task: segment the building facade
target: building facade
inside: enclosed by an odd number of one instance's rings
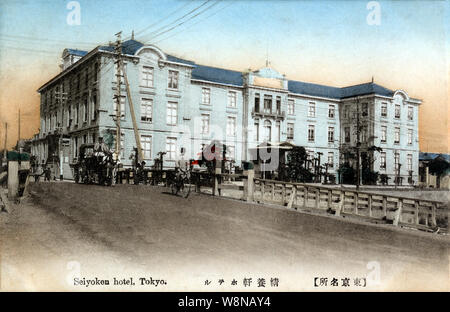
[[[134,39],[122,43],[122,54],[146,165],[151,166],[159,151],[165,153],[165,166],[174,166],[181,146],[186,149],[191,158],[195,158],[203,146],[217,139],[227,146],[228,157],[234,159],[237,165],[252,159],[251,149],[264,142],[272,143],[288,142],[305,147],[311,158],[321,156],[321,164],[328,164],[328,173],[336,173],[340,163],[344,162],[343,151],[359,146],[363,149],[371,144],[380,146],[384,151],[373,153],[372,170],[385,173],[394,179],[399,176],[417,181],[418,167],[418,107],[422,101],[409,98],[404,91],[391,91],[372,82],[344,88],[339,88],[290,80],[268,66],[256,71],[241,72],[201,65],[166,54],[154,45],[146,46]],[[66,49],[63,53],[62,71],[38,90],[41,96],[41,127],[33,142],[33,152],[41,163],[54,159],[63,159],[64,176],[70,176],[68,165],[77,155],[80,144],[96,142],[99,136],[115,139],[116,121],[117,65],[113,46],[100,46],[89,52]],[[121,83],[121,150],[120,157],[124,166],[131,166],[130,156],[136,144],[125,84]],[[358,127],[354,117],[359,113],[361,118]]]

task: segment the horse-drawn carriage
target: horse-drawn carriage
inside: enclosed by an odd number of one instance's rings
[[[74,179],[76,183],[93,184],[93,183],[103,185],[111,186],[115,181],[117,169],[117,163],[113,158],[111,153],[107,153],[96,151],[94,151],[94,144],[82,144],[79,149],[79,156],[75,163],[69,164],[73,172]]]

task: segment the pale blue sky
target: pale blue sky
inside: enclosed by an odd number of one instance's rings
[[[60,55],[65,47],[89,49],[114,39],[115,32],[123,31],[125,37],[130,35],[133,29],[137,32],[152,26],[136,38],[158,45],[165,52],[203,64],[237,70],[257,69],[265,65],[267,51],[272,67],[291,79],[338,86],[344,86],[370,81],[373,75],[376,82],[392,89],[405,89],[411,96],[425,100],[421,110],[422,134],[430,130],[422,126],[429,121],[447,126],[448,113],[436,117],[435,111],[448,110],[448,86],[450,46],[450,26],[449,1],[378,1],[381,9],[381,25],[368,25],[366,19],[369,11],[366,7],[369,1],[348,0],[326,1],[256,1],[210,0],[192,15],[207,9],[203,13],[173,30],[154,38],[152,33],[176,20],[206,1],[91,0],[79,0],[81,8],[81,26],[69,26],[66,21],[70,11],[66,8],[68,0],[0,0],[0,81],[4,92],[0,94],[0,120],[5,119],[5,107],[16,107],[24,102],[29,103],[26,107],[35,112],[38,105],[36,89],[59,71]],[[182,19],[171,26],[186,20]]]

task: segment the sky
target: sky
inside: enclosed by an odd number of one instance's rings
[[[60,57],[64,48],[77,48],[87,50],[114,40],[116,32],[122,31],[124,39],[129,38],[134,29],[136,40],[159,46],[164,52],[202,64],[242,71],[264,67],[267,58],[273,68],[291,79],[340,87],[371,81],[372,76],[375,82],[392,90],[403,89],[412,97],[422,99],[419,116],[419,130],[420,150],[426,152],[449,153],[449,108],[450,90],[448,86],[450,75],[450,1],[378,1],[340,0],[332,1],[278,0],[193,0],[162,1],[134,0],[80,0],[76,1],[56,0],[1,0],[0,8],[0,150],[4,143],[4,123],[8,122],[8,146],[14,145],[18,137],[18,109],[21,111],[21,138],[30,138],[39,129],[39,97],[36,90],[59,72]]]

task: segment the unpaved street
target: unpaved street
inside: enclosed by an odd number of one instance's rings
[[[31,197],[19,205],[14,205],[9,213],[0,213],[1,265],[1,290],[147,290],[154,291],[177,290],[284,290],[289,291],[312,290],[344,290],[348,288],[326,286],[314,287],[314,278],[366,278],[376,282],[366,287],[352,285],[347,289],[360,290],[449,290],[449,237],[396,229],[388,225],[370,225],[291,211],[281,207],[259,205],[195,194],[186,199],[170,195],[167,189],[159,187],[124,185],[109,187],[79,185],[67,182],[33,184]],[[141,277],[164,280],[167,285],[97,286],[74,285],[74,278],[105,279],[133,277],[135,282]],[[255,281],[259,278],[279,278],[279,287],[268,285],[264,288],[258,288]],[[253,278],[253,285],[244,288],[242,278]],[[238,285],[230,285],[233,279],[239,281]]]

